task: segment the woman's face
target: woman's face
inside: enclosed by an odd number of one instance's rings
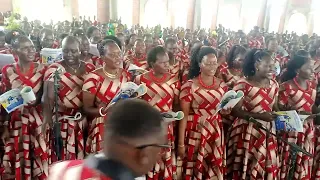
[[[83,38],[81,41],[80,48],[81,54],[86,55],[88,55],[90,48],[90,44],[88,38]]]
[[[107,67],[111,69],[119,69],[123,60],[122,54],[120,49],[118,45],[114,43],[112,44],[110,44],[105,47],[105,52],[106,52],[104,56],[104,61]]]
[[[169,57],[167,53],[160,55],[157,56],[157,58],[156,62],[152,65],[152,69],[158,74],[164,74],[168,72],[169,72],[169,67],[170,69],[169,62]]]
[[[268,45],[268,50],[272,52],[276,52],[278,48],[278,44],[276,40],[271,40]]]
[[[91,38],[91,43],[94,44],[98,43],[101,39],[101,32],[97,29],[93,31],[90,40]]]
[[[41,40],[41,44],[43,48],[52,48],[54,42],[54,38],[53,34],[48,34],[44,33]]]
[[[134,50],[135,48],[135,53],[139,54],[143,54],[146,53],[146,47],[144,42],[139,40],[140,41],[136,41],[134,47],[135,47]]]
[[[80,52],[79,43],[75,41],[74,42],[70,42],[66,41],[67,42],[62,41],[65,42],[62,45],[63,58],[65,62],[69,65],[75,65],[79,63]]]
[[[214,76],[218,67],[218,63],[217,58],[215,54],[209,54],[205,56],[204,56],[201,63],[200,64],[201,73],[202,73],[208,76]]]
[[[298,75],[301,79],[312,80],[314,77],[314,71],[315,73],[314,66],[314,61],[310,60],[311,58],[298,70]]]
[[[261,78],[265,78],[272,79],[275,73],[275,61],[270,57],[263,57],[261,61],[260,62],[256,62],[255,66],[256,68],[256,75],[260,77]]]
[[[236,58],[234,59],[233,63],[233,67],[236,69],[241,69],[242,67],[243,61],[245,58],[245,54],[238,54]]]
[[[19,47],[16,51],[16,53],[18,56],[20,61],[27,62],[33,62],[35,59],[35,54],[36,50],[34,45],[31,40],[28,40],[20,42]]]
[[[130,45],[134,45],[135,41],[136,41],[137,37],[138,36],[134,35],[130,38],[129,43]]]

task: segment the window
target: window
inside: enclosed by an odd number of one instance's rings
[[[319,35],[320,35],[320,23],[318,23],[320,20],[320,1],[318,0],[313,0],[312,3],[311,10],[312,8],[311,13],[314,13],[314,27],[313,32]]]
[[[203,28],[207,29],[211,28],[213,15],[213,8],[216,4],[215,1],[209,0],[202,0],[201,3],[201,22],[200,27]]]
[[[268,5],[270,8],[269,18],[270,18],[269,22],[269,26],[268,31],[270,32],[275,31],[273,32],[278,32],[280,23],[281,16],[283,15],[285,9],[286,1],[288,0],[271,0],[270,4]]]
[[[240,26],[239,10],[236,5],[232,4],[225,4],[219,9],[218,16],[218,24],[222,24],[226,29],[229,29],[235,31],[239,30]]]
[[[28,20],[33,20],[37,19],[41,21],[42,22],[48,23],[52,20],[55,22],[64,20],[64,13],[60,12],[64,12],[63,5],[63,0],[45,0],[47,1],[41,0],[21,0],[20,3],[20,12],[22,16],[24,16],[28,17]]]
[[[129,27],[133,26],[132,25],[133,7],[133,0],[117,0],[118,17],[121,19],[122,24],[125,24]]]
[[[174,14],[175,18],[175,27],[181,27],[185,28],[187,23],[187,20],[189,5],[190,4],[186,3],[186,0],[174,0],[173,9]]]
[[[297,35],[307,34],[307,20],[305,15],[297,12],[297,13],[292,14],[288,22],[286,29],[289,33],[293,31],[297,33]]]
[[[163,26],[167,26],[166,21],[167,23],[167,13],[166,15],[167,10],[165,2],[162,0],[148,0],[146,4],[145,5],[144,24],[146,26],[153,27],[159,24]]]
[[[245,22],[244,25],[245,23],[244,29],[243,29],[245,33],[249,33],[253,28],[253,27],[257,25],[259,16],[260,14],[262,4],[262,0],[253,0],[255,1],[249,0],[243,0],[242,3],[242,10],[241,8],[242,16],[242,20],[246,21]]]
[[[89,16],[92,22],[93,20],[95,15],[96,17],[97,15],[97,0],[89,0],[91,1],[85,0],[78,0],[79,12],[79,16],[86,17],[86,20],[88,20]]]

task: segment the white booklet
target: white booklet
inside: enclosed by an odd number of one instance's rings
[[[9,91],[6,92],[0,96],[0,103],[7,112],[8,113],[10,113],[15,110],[31,102],[36,100],[36,99],[35,95],[31,87],[27,86],[21,90],[17,89],[13,89]]]
[[[239,101],[243,98],[244,94],[242,91],[237,91],[237,92],[233,90],[231,90],[226,93],[225,93],[220,102],[218,105],[217,110],[218,111],[222,109],[226,109],[225,110],[229,108],[232,108],[239,103]]]
[[[306,117],[302,115],[299,116],[297,112],[294,110],[290,110],[292,111],[280,111],[275,113],[278,115],[275,121],[276,129],[278,131],[286,131],[303,132],[303,121],[309,116],[306,116]],[[304,119],[301,120],[300,116]]]

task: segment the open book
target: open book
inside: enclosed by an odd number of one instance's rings
[[[244,95],[245,94],[241,91],[237,91],[237,92],[233,90],[231,90],[226,93],[225,93],[220,102],[218,105],[217,110],[218,111],[222,109],[225,109],[232,108],[241,100]]]
[[[13,89],[9,91],[8,91],[0,96],[0,102],[3,107],[7,112],[8,113],[10,113],[15,110],[31,102],[36,100],[35,94],[34,93],[31,87],[27,86],[21,90],[17,89]]]
[[[280,111],[275,113],[278,115],[276,121],[275,119],[276,130],[279,131],[290,131],[299,132],[303,132],[303,122],[308,116],[304,117],[306,116],[300,115],[299,117],[298,113],[294,110],[290,111]],[[300,116],[303,118],[301,120]]]
[[[107,106],[109,107],[121,99],[133,98],[137,98],[143,96],[147,91],[147,87],[143,84],[138,85],[132,82],[128,82],[123,84],[120,90],[117,94],[112,100],[110,104]]]

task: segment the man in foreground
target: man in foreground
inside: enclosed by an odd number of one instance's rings
[[[84,160],[65,161],[56,164],[50,169],[49,180],[63,180],[61,179],[76,180],[94,179],[101,180],[130,180],[143,175],[153,168],[154,165],[160,157],[161,148],[170,148],[166,143],[167,127],[160,112],[155,109],[146,102],[142,100],[134,99],[127,99],[118,102],[112,107],[111,112],[106,119],[104,138],[104,148],[103,153],[95,156],[90,156]]]

